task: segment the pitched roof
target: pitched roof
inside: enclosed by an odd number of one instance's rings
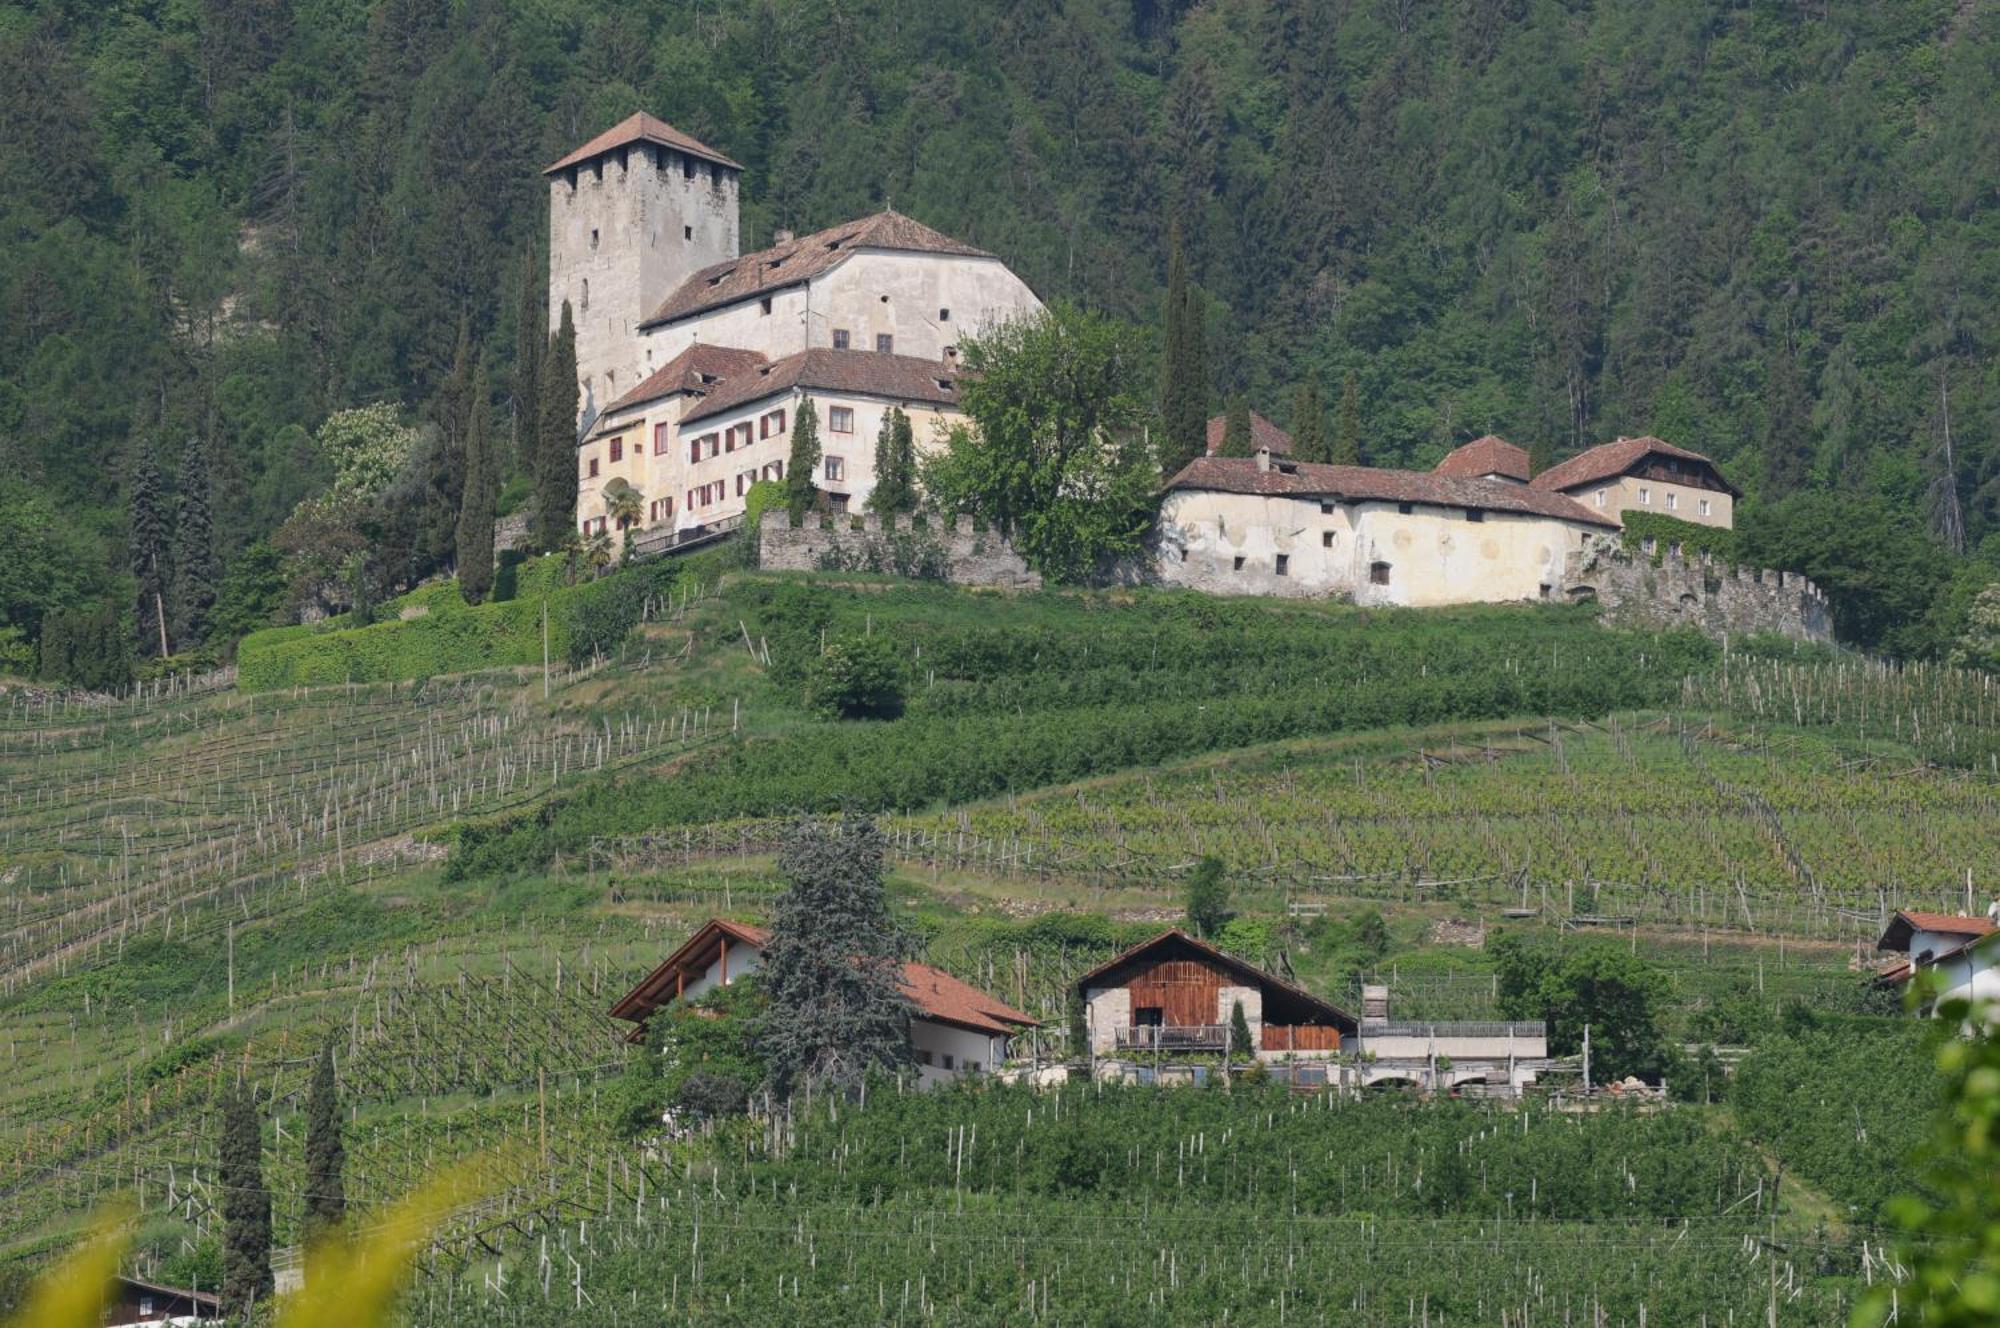
[[[1278,454],[1289,454],[1294,446],[1292,437],[1259,413],[1252,411],[1250,415],[1251,450],[1268,450]],[[1213,456],[1221,447],[1227,431],[1227,414],[1210,418],[1206,426],[1206,452]]]
[[[675,356],[604,409],[605,416],[679,392],[707,393],[716,383],[753,370],[767,361],[767,356],[754,350],[698,342]]]
[[[1037,1024],[1033,1017],[935,967],[912,961],[902,966],[902,990],[923,1017],[994,1034],[1010,1034],[1016,1026]],[[699,977],[713,961],[723,936],[761,951],[770,943],[771,931],[759,926],[717,918],[707,922],[610,1009],[612,1016],[640,1023],[675,998],[677,972]]]
[[[738,170],[742,169],[740,164],[653,116],[639,111],[588,141],[546,168],[544,174],[552,174],[635,142],[654,142]]]
[[[1434,469],[1433,473],[1452,478],[1478,478],[1489,475],[1497,475],[1526,483],[1531,476],[1528,451],[1495,435],[1488,434],[1463,445],[1449,453]]]
[[[1618,523],[1587,508],[1566,496],[1508,482],[1447,477],[1432,473],[1312,463],[1289,463],[1263,468],[1256,458],[1199,457],[1193,460],[1167,482],[1167,489],[1195,489],[1268,496],[1324,497],[1347,501],[1395,501],[1535,515],[1617,529]]]
[[[671,294],[641,327],[652,326],[805,282],[846,260],[857,249],[877,249],[989,258],[993,255],[958,241],[895,211],[884,211],[700,269]]]
[[[956,366],[943,361],[869,351],[815,348],[727,377],[682,416],[682,425],[738,409],[747,403],[796,388],[849,393],[937,405],[956,405]]]
[[[1707,465],[1731,494],[1739,492],[1723,478],[1711,459],[1702,454],[1672,445],[1650,435],[1638,438],[1623,438],[1591,448],[1551,467],[1530,481],[1536,489],[1560,491],[1624,474],[1648,455],[1660,455]]]
[[[1080,993],[1086,991],[1095,980],[1113,974],[1149,952],[1167,946],[1192,950],[1265,990],[1280,992],[1313,1013],[1351,1031],[1359,1028],[1356,1019],[1344,1010],[1292,983],[1277,977],[1178,928],[1169,928],[1113,957],[1075,979],[1074,987]]]
[[[1982,937],[1996,930],[1995,923],[1987,917],[1903,910],[1893,916],[1878,943],[1878,950],[1907,951],[1915,933],[1921,931],[1972,938]]]

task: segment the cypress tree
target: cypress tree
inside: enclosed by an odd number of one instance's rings
[[[907,512],[915,508],[917,499],[913,429],[910,418],[899,408],[893,407],[884,417],[876,445],[875,484],[867,504],[870,509],[884,515]]]
[[[1163,351],[1160,408],[1162,422],[1161,457],[1163,469],[1170,474],[1206,451],[1207,376],[1201,299],[1188,277],[1177,221],[1171,229],[1167,289],[1163,305]]]
[[[537,472],[536,457],[540,426],[540,383],[548,339],[545,298],[537,279],[537,265],[532,260],[524,264],[517,310],[516,342],[512,381],[512,466],[532,476]]]
[[[784,478],[787,505],[791,526],[799,526],[815,501],[816,489],[812,478],[821,460],[821,446],[818,433],[816,410],[810,398],[803,398],[796,413],[790,443],[790,451]]]
[[[549,551],[560,547],[573,532],[577,485],[577,427],[578,394],[574,320],[568,301],[562,304],[559,326],[540,378],[541,425],[535,483],[538,546]]]
[[[271,1202],[261,1174],[261,1123],[248,1089],[240,1084],[225,1095],[222,1105],[219,1174],[224,1222],[222,1303],[226,1314],[247,1317],[255,1303],[272,1292],[273,1280],[270,1264]]]
[[[486,366],[482,361],[473,379],[466,435],[464,477],[455,533],[459,587],[468,604],[482,603],[491,589],[494,576],[494,509],[497,498],[499,465],[493,438]]]
[[[1232,401],[1226,416],[1224,437],[1216,455],[1225,457],[1246,458],[1254,454],[1250,413],[1247,403],[1240,397]]]
[[[214,606],[220,580],[220,568],[214,547],[211,508],[212,496],[205,444],[197,437],[191,440],[184,455],[180,482],[179,505],[174,535],[174,605],[178,636],[184,648],[204,637],[209,611]]]
[[[167,524],[158,465],[151,442],[142,438],[135,443],[136,455],[128,504],[129,547],[130,565],[137,583],[136,613],[140,651],[145,656],[170,654],[166,606],[169,577]]]
[[[323,1238],[343,1222],[345,1210],[344,1179],[344,1148],[331,1042],[323,1048],[315,1068],[307,1103],[306,1166],[304,1233],[308,1243]]]
[[[1334,434],[1330,459],[1334,464],[1361,465],[1360,436],[1361,430],[1357,379],[1351,370],[1344,379],[1336,430]]]
[[[1325,462],[1331,459],[1324,417],[1324,408],[1316,381],[1309,379],[1300,386],[1295,396],[1292,425],[1295,459],[1308,462]]]
[[[467,462],[466,445],[473,392],[473,356],[467,316],[460,316],[452,367],[430,402],[427,413],[437,432],[437,445],[429,451],[424,490],[424,507],[415,567],[418,577],[453,563],[457,544],[456,529],[461,507]]]

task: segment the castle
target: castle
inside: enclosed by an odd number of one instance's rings
[[[739,519],[750,484],[784,477],[791,428],[802,402],[815,406],[823,450],[813,481],[836,511],[860,506],[872,490],[875,440],[885,413],[900,408],[922,441],[959,413],[955,382],[957,341],[982,327],[1042,308],[1034,292],[997,257],[889,210],[798,238],[781,229],[764,250],[740,254],[739,164],[650,115],[637,113],[547,167],[550,201],[549,314],[554,327],[566,302],[575,324],[580,400],[578,522],[587,533],[613,526],[604,488],[622,478],[639,494],[641,526],[688,535]]]

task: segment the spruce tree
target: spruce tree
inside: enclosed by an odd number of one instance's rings
[[[1783,335],[1773,351],[1767,371],[1767,419],[1764,441],[1764,501],[1775,502],[1800,489],[1809,477],[1811,404],[1789,335]]]
[[[786,1095],[808,1082],[839,1090],[856,1090],[870,1070],[898,1070],[910,1063],[910,1003],[902,987],[902,970],[911,942],[891,918],[885,886],[886,837],[869,818],[807,819],[792,825],[783,836],[778,866],[789,887],[776,901],[770,941],[762,957],[759,981],[770,1002],[756,1039],[770,1072],[773,1093]]]
[[[1331,459],[1324,417],[1324,408],[1316,381],[1309,379],[1299,387],[1295,397],[1292,422],[1293,456],[1300,461],[1322,463]]]
[[[913,511],[917,503],[917,493],[913,427],[908,415],[899,408],[893,407],[885,415],[877,438],[875,464],[875,484],[867,504],[871,511],[886,515]]]
[[[345,1216],[344,1159],[340,1109],[335,1078],[332,1043],[323,1047],[311,1082],[307,1106],[304,1234],[308,1244],[320,1240],[339,1227]]]
[[[516,339],[512,381],[512,450],[509,467],[532,476],[537,473],[537,446],[540,428],[540,383],[548,339],[545,297],[539,281],[537,264],[532,261],[524,263],[517,309]]]
[[[1207,388],[1201,302],[1189,279],[1177,222],[1170,231],[1167,288],[1163,306],[1163,351],[1160,403],[1162,435],[1160,451],[1163,470],[1170,475],[1206,450]]]
[[[1226,416],[1224,435],[1217,453],[1221,457],[1246,458],[1254,454],[1250,413],[1247,403],[1240,397],[1232,401]]]
[[[577,484],[577,428],[578,394],[574,320],[568,301],[562,304],[559,326],[540,377],[541,424],[537,464],[534,478],[537,520],[536,543],[541,549],[554,550],[567,541],[574,525]]]
[[[248,1088],[240,1084],[225,1095],[222,1105],[219,1176],[224,1227],[222,1300],[224,1311],[233,1317],[247,1317],[255,1303],[272,1292],[273,1280],[270,1264],[271,1200],[262,1177],[260,1120]]]
[[[790,443],[790,452],[784,477],[787,507],[791,525],[796,527],[802,524],[806,514],[814,504],[816,492],[813,477],[821,459],[816,410],[810,398],[803,398],[796,412]]]
[[[215,552],[211,512],[212,494],[205,444],[199,437],[191,440],[184,454],[174,538],[174,608],[178,638],[184,648],[203,639],[209,613],[215,601],[220,581],[220,564]]]
[[[137,441],[128,506],[129,549],[130,565],[137,584],[136,613],[140,653],[146,656],[170,654],[166,604],[169,585],[168,532],[160,475],[152,444],[143,437]]]
[[[473,379],[465,441],[465,469],[455,533],[459,587],[462,595],[469,604],[481,604],[491,590],[494,577],[494,511],[497,498],[499,462],[493,438],[486,366],[482,361]]]
[[[1362,465],[1360,445],[1361,428],[1357,379],[1353,372],[1349,370],[1344,379],[1336,430],[1333,438],[1330,459],[1335,465]]]

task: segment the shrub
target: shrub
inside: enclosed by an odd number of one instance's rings
[[[832,718],[894,718],[902,713],[904,702],[899,666],[892,644],[887,637],[870,635],[832,640],[807,670],[805,702],[809,712]]]

